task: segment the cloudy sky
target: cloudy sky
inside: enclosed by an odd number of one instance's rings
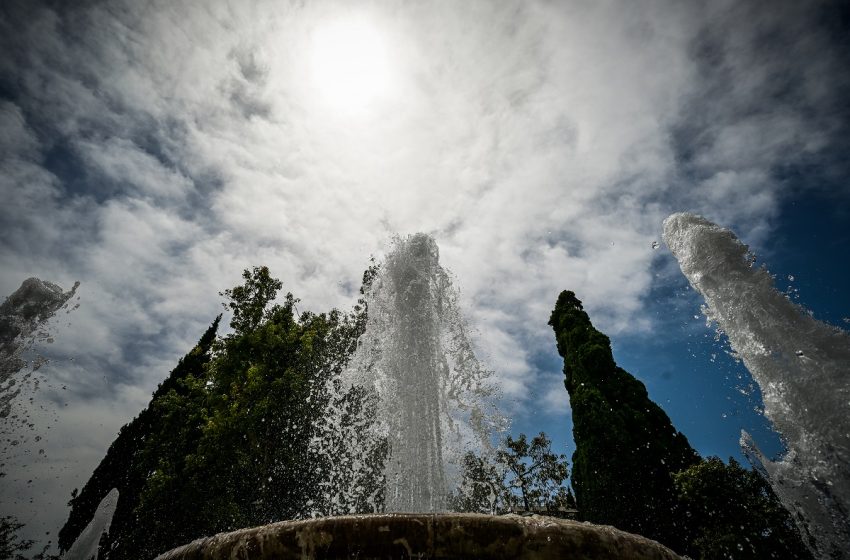
[[[495,371],[517,432],[545,429],[569,452],[570,414],[547,317],[560,290],[574,289],[598,326],[613,338],[616,358],[634,372],[702,453],[736,454],[740,428],[766,432],[755,395],[746,394],[747,374],[727,359],[666,248],[651,249],[669,212],[691,210],[733,229],[776,269],[799,300],[836,325],[850,313],[850,302],[837,289],[846,283],[846,246],[850,213],[848,9],[839,2],[751,1],[345,1],[118,1],[45,2],[5,0],[0,9],[0,294],[9,295],[30,275],[69,287],[79,279],[80,308],[54,322],[47,384],[22,406],[35,425],[18,446],[0,490],[3,507],[21,516],[40,538],[64,519],[70,489],[83,484],[119,428],[146,404],[150,393],[220,310],[218,292],[237,283],[243,268],[265,263],[310,310],[352,306],[368,257],[385,253],[391,235],[424,231],[436,237],[444,265],[453,271],[483,359]]]

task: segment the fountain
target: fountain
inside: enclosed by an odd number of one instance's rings
[[[417,234],[404,239],[399,238],[366,294],[369,312],[366,330],[346,375],[349,383],[367,387],[379,396],[378,415],[388,440],[389,452],[385,466],[387,512],[427,512],[444,511],[452,477],[450,467],[457,462],[464,448],[483,449],[490,445],[490,429],[499,424],[499,417],[487,400],[493,392],[487,381],[491,373],[483,368],[473,353],[449,274],[439,265],[439,253],[435,240],[424,234]]]
[[[335,455],[324,473],[331,505],[324,504],[315,512],[358,513],[357,504],[367,504],[370,510],[389,512],[366,515],[344,515],[281,522],[201,539],[161,555],[159,560],[302,558],[596,558],[675,559],[679,557],[654,541],[608,527],[537,516],[528,517],[446,513],[448,493],[457,485],[461,457],[466,450],[488,451],[493,433],[506,427],[492,402],[491,373],[476,360],[449,273],[440,266],[436,241],[423,233],[395,239],[395,245],[364,294],[369,308],[366,329],[349,364],[338,380],[330,380],[328,388],[333,396],[313,447]],[[387,449],[383,466],[383,500],[376,500],[362,471],[366,465],[374,465],[375,450],[383,448]],[[373,407],[374,418],[353,419],[343,403],[351,390],[359,391]],[[353,496],[359,490],[368,496]]]
[[[728,337],[729,343],[747,367],[762,390],[765,415],[782,435],[789,450],[782,459],[774,462],[764,458],[747,433],[742,434],[742,445],[757,465],[765,470],[776,493],[795,518],[803,534],[810,533],[818,543],[812,550],[818,558],[847,558],[850,550],[850,424],[847,416],[850,409],[850,336],[842,330],[820,322],[773,287],[773,279],[765,268],[754,268],[746,246],[730,231],[692,214],[681,213],[670,216],[664,221],[664,238],[692,286],[705,297],[704,312],[709,320],[717,322]]]

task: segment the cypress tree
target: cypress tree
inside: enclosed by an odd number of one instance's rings
[[[200,376],[211,357],[211,351],[221,317],[220,314],[205,332],[193,349],[180,360],[175,368],[153,394],[151,404],[139,413],[137,417],[121,428],[117,437],[81,492],[73,497],[69,503],[71,510],[69,517],[59,534],[59,550],[68,550],[91,519],[100,501],[112,488],[118,488],[120,496],[110,530],[109,541],[129,531],[134,524],[134,510],[137,505],[150,465],[141,465],[140,460],[145,446],[150,439],[162,432],[162,419],[156,412],[155,404],[172,391],[178,397],[183,391],[180,381],[191,375]]]
[[[654,539],[680,552],[686,551],[682,513],[677,503],[673,474],[699,462],[699,457],[683,435],[675,429],[666,413],[649,398],[644,385],[616,364],[613,358],[609,338],[593,326],[581,303],[570,290],[560,294],[549,322],[556,334],[558,352],[564,359],[565,384],[571,403],[576,449],[573,455],[572,484],[581,518],[596,523],[607,524]]]

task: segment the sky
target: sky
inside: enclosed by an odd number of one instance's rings
[[[661,222],[670,213],[690,210],[733,230],[777,276],[777,285],[823,320],[847,329],[850,301],[845,293],[850,215],[850,9],[843,2],[745,1],[346,1],[46,2],[6,0],[0,8],[0,294],[9,295],[31,275],[68,287],[80,280],[78,308],[53,320],[44,383],[18,406],[32,424],[3,462],[9,474],[0,481],[0,508],[21,517],[31,538],[51,539],[65,518],[71,489],[82,486],[122,425],[146,405],[152,391],[220,311],[220,291],[238,284],[243,268],[266,264],[308,310],[352,307],[369,257],[386,254],[391,236],[427,232],[439,243],[442,264],[452,272],[482,360],[494,373],[515,433],[547,431],[561,452],[572,453],[569,406],[548,317],[560,290],[574,290],[598,328],[611,336],[616,360],[640,379],[701,454],[741,457],[737,439],[744,428],[774,454],[782,445],[759,414],[759,393],[702,316],[698,299],[661,241]]]

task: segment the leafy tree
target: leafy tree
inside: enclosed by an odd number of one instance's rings
[[[223,306],[230,309],[233,314],[229,325],[238,333],[245,333],[251,331],[257,327],[263,319],[265,315],[274,313],[275,308],[267,309],[270,302],[274,300],[278,292],[282,287],[281,281],[272,277],[268,267],[255,267],[250,272],[247,268],[242,275],[246,283],[219,293],[230,301]]]
[[[73,513],[61,536],[66,550],[94,511],[86,506],[93,499],[95,507],[103,492],[118,486],[121,497],[107,542],[102,545],[102,557],[114,560],[150,557],[204,535],[324,512],[328,506],[321,493],[327,489],[327,456],[313,444],[323,432],[323,413],[332,404],[346,409],[361,422],[348,432],[368,432],[372,419],[356,412],[372,405],[368,393],[341,389],[336,381],[348,361],[365,326],[366,303],[361,300],[352,315],[339,312],[297,314],[295,297],[288,293],[275,304],[281,284],[264,266],[244,271],[244,284],[222,292],[233,315],[230,334],[216,339],[214,328],[180,364],[191,363],[192,367],[179,367],[159,388],[148,408],[133,422],[126,426],[83,491],[72,500]],[[386,454],[385,442],[370,440],[362,449],[367,463],[378,467],[356,478],[359,492],[348,492],[345,503],[352,507],[380,509],[382,482],[374,479]],[[374,275],[372,266],[364,275],[364,283]],[[124,486],[132,488],[127,500]],[[370,500],[360,499],[370,491]]]
[[[505,513],[509,511],[512,498],[506,480],[506,471],[493,460],[470,451],[463,456],[462,480],[459,488],[449,496],[448,503],[451,510],[462,512],[470,512],[494,514]]]
[[[18,535],[18,530],[22,528],[25,524],[20,523],[14,516],[4,516],[0,518],[0,560],[24,560],[26,557],[22,553],[27,551],[33,546],[33,541],[29,540],[21,540]]]
[[[812,555],[804,545],[792,520],[767,482],[758,472],[744,469],[731,457],[727,466],[717,457],[710,457],[673,476],[680,501],[688,513],[687,537],[691,544],[689,554],[703,560],[738,558],[810,559]]]
[[[673,474],[698,463],[699,457],[682,434],[675,429],[666,413],[650,400],[643,384],[614,363],[609,338],[593,327],[580,302],[570,290],[560,294],[549,322],[555,331],[558,351],[564,359],[565,386],[569,394],[574,425],[573,431],[576,448],[573,458],[572,484],[581,518],[597,523],[608,524],[655,539],[680,552],[686,548]]]
[[[508,483],[512,494],[519,496],[521,504],[527,512],[535,508],[544,508],[553,512],[567,503],[567,489],[563,484],[568,476],[568,467],[565,456],[554,454],[551,450],[551,441],[541,432],[529,442],[523,433],[516,440],[509,436],[505,440],[504,447],[497,452],[497,461],[506,467],[508,475]]]
[[[568,476],[568,467],[565,456],[551,452],[551,442],[542,431],[529,442],[525,434],[520,434],[518,438],[508,436],[492,460],[469,452],[464,456],[461,488],[450,500],[455,510],[496,514],[519,510],[530,511],[545,510],[552,514],[557,514],[560,508],[575,507],[570,491],[563,485]]]
[[[150,541],[158,544],[158,552],[204,534],[312,515],[328,504],[323,503],[325,469],[317,468],[328,457],[317,453],[311,444],[320,434],[322,415],[335,395],[329,390],[347,362],[365,323],[358,314],[348,316],[335,310],[325,314],[303,313],[296,317],[296,299],[288,293],[281,304],[272,304],[280,283],[269,275],[267,268],[259,267],[245,273],[245,285],[224,292],[231,300],[229,305],[234,311],[233,332],[222,339],[205,378],[193,388],[200,393],[202,430],[187,452],[162,463],[149,480],[137,511]],[[191,512],[191,517],[175,524],[172,515],[163,515],[177,507]],[[355,408],[363,404],[364,395],[350,393],[346,405]],[[163,402],[164,414],[183,415],[169,406],[176,403]],[[170,456],[162,451],[153,449],[153,455]],[[379,450],[373,460],[381,460]]]

